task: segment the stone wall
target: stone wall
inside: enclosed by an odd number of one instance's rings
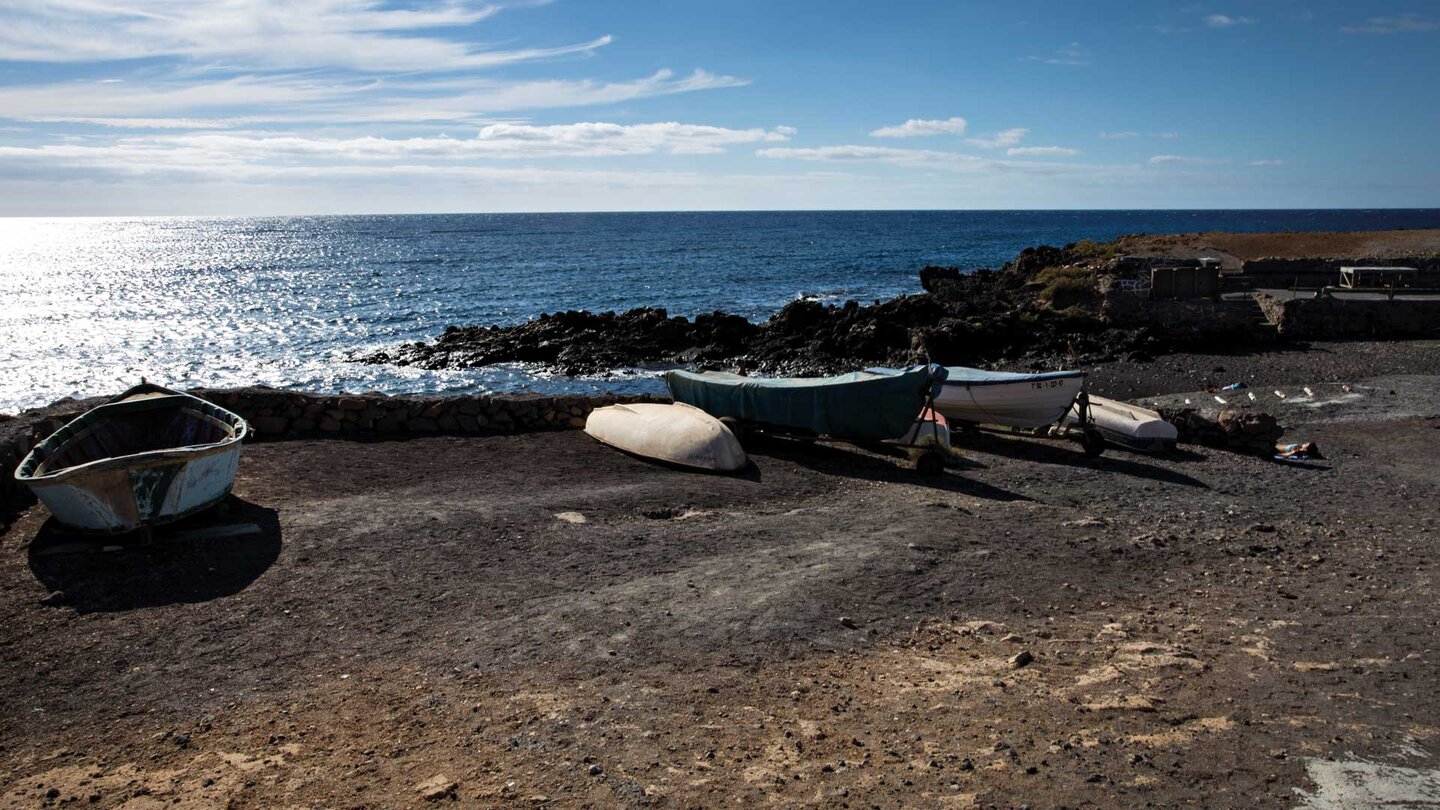
[[[1280,299],[1258,294],[1256,299],[1268,320],[1274,325],[1278,334],[1287,339],[1328,338],[1412,338],[1440,336],[1440,300],[1409,299],[1383,300],[1359,300],[1343,297],[1325,296],[1317,298]]]
[[[1241,276],[1235,280],[1250,288],[1315,288],[1337,285],[1339,281],[1339,269],[1343,266],[1386,266],[1413,267],[1420,270],[1415,286],[1425,288],[1440,288],[1440,258],[1428,257],[1408,257],[1404,258],[1301,259],[1263,258],[1243,262]]]
[[[581,428],[593,408],[626,402],[647,401],[669,402],[668,398],[645,396],[542,396],[538,395],[456,396],[317,395],[260,387],[237,389],[198,389],[191,392],[238,414],[250,422],[257,441],[307,437],[376,438],[442,434],[498,434]],[[33,496],[13,479],[14,470],[29,450],[64,424],[104,401],[103,397],[87,400],[66,400],[13,417],[0,415],[0,532],[7,526],[10,518],[33,501]]]
[[[1115,277],[1101,277],[1098,282],[1101,296],[1101,317],[1113,324],[1130,327],[1143,326],[1159,330],[1171,338],[1213,341],[1220,343],[1238,342],[1253,343],[1274,339],[1275,330],[1266,325],[1263,314],[1253,300],[1171,299],[1152,299],[1145,294],[1123,290]]]

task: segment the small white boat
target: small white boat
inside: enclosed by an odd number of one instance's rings
[[[161,525],[201,511],[223,499],[234,485],[242,442],[250,430],[244,418],[191,395],[143,383],[75,419],[30,451],[15,472],[16,480],[27,485],[61,523],[78,531],[113,534]]]
[[[698,408],[685,404],[634,403],[597,408],[586,419],[585,432],[602,443],[632,454],[690,468],[715,471],[734,471],[746,465],[747,457],[735,435],[718,419]]]
[[[950,420],[1018,428],[1036,428],[1057,423],[1062,420],[1084,388],[1086,372],[1078,370],[1037,373],[1016,373],[989,371],[964,367],[947,367],[947,376],[935,401],[936,408]]]
[[[1158,412],[1143,407],[1092,395],[1088,395],[1090,422],[1108,443],[1127,449],[1143,452],[1153,452],[1168,449],[1175,445],[1177,438],[1177,429],[1174,425],[1164,420]],[[1066,424],[1078,424],[1080,420],[1077,411],[1073,409],[1066,416]]]

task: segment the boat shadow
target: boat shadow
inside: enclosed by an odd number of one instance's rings
[[[1107,448],[1102,456],[1095,458],[1086,457],[1075,443],[1006,435],[980,431],[963,436],[963,443],[957,443],[956,448],[959,452],[975,451],[1017,460],[1093,469],[1101,473],[1116,473],[1160,482],[1204,489],[1210,488],[1207,483],[1186,474],[1150,463],[1144,463],[1123,457],[1114,448]],[[1177,451],[1173,460],[1184,462],[1200,460],[1203,456],[1187,451]]]
[[[1006,502],[1033,500],[1027,496],[964,477],[960,473],[966,470],[984,469],[986,465],[958,456],[941,474],[927,475],[913,469],[907,449],[900,446],[876,443],[838,444],[816,441],[800,441],[774,437],[768,437],[752,446],[755,454],[785,461],[824,474],[879,482],[906,483],[983,499]]]
[[[73,609],[79,613],[123,612],[141,608],[204,602],[241,592],[263,574],[277,560],[282,546],[278,512],[231,495],[215,508],[156,530],[150,541],[138,534],[115,537],[98,537],[73,533],[52,517],[43,524],[29,544],[28,563],[33,575],[52,593],[42,604]]]

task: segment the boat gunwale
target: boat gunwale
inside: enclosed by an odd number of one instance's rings
[[[948,376],[943,382],[943,386],[968,387],[984,387],[1000,385],[1013,385],[1048,381],[1053,380],[1083,379],[1088,376],[1088,372],[1084,370],[1065,370],[1050,372],[1038,372],[1034,374],[1016,373],[1017,377],[1005,379],[966,380]],[[998,372],[1002,373],[1014,373],[1012,372]]]
[[[96,473],[119,469],[139,470],[172,465],[220,454],[236,449],[249,435],[249,424],[244,418],[213,403],[190,394],[143,384],[90,410],[68,422],[30,450],[15,470],[13,479],[32,487],[44,487],[72,483],[72,479],[84,478]],[[147,410],[176,403],[195,408],[201,415],[223,422],[232,434],[217,442],[169,447],[120,456],[114,456],[38,474],[34,473],[52,453],[78,433],[81,427],[115,413]],[[160,393],[164,396],[152,396],[126,401],[137,393]]]

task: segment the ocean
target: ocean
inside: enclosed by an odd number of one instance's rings
[[[116,393],[141,379],[181,387],[261,384],[312,391],[449,392],[659,390],[652,370],[624,369],[591,378],[557,378],[520,365],[438,372],[345,362],[350,354],[432,337],[448,325],[517,323],[550,311],[658,306],[684,316],[720,309],[761,320],[797,297],[867,302],[919,290],[918,269],[927,264],[996,268],[1024,247],[1142,232],[1324,230],[1440,227],[1438,210],[1257,211],[950,211],[431,215],[255,218],[0,219],[0,412],[11,412],[68,397]]]

